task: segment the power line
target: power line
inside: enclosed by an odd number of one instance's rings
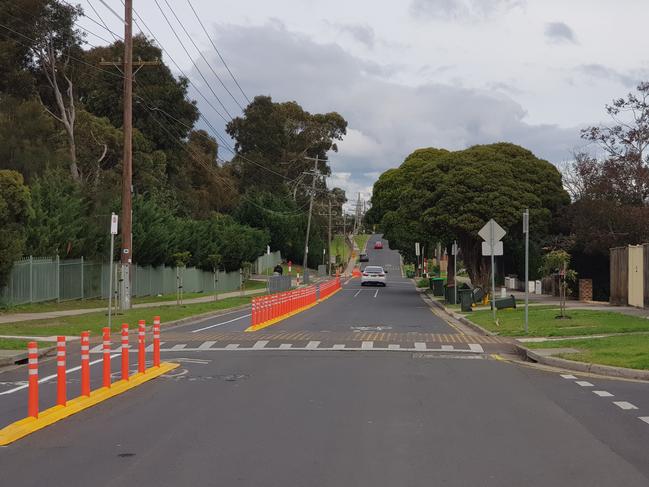
[[[234,76],[225,60],[220,53],[200,18],[190,0],[186,0],[195,16],[218,56],[221,60],[232,79],[241,92],[244,97],[250,105],[251,101],[240,85],[235,76]]]
[[[243,106],[239,102],[233,95],[205,57],[201,50],[198,47],[192,37],[188,32],[184,25],[180,20],[176,14],[176,13],[169,3],[168,0],[164,0],[170,10],[188,38],[199,54],[213,74],[218,80],[222,86],[242,111],[244,110]]]
[[[92,0],[86,0],[89,5],[95,14],[96,14],[104,28],[111,34],[116,42],[119,41],[123,41],[122,37],[115,33],[108,27],[106,23],[98,12],[95,8],[91,1]],[[90,17],[84,14],[85,17],[92,21],[96,23],[96,21]]]
[[[184,51],[199,74],[214,97],[216,98],[220,105],[231,120],[233,118],[221,100],[215,92],[190,54],[171,23],[168,18],[164,11],[157,0],[154,1],[164,18],[166,22],[169,26]],[[228,122],[226,119],[226,123]]]

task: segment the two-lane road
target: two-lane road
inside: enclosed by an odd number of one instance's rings
[[[386,288],[361,288],[358,279],[351,280],[333,298],[260,332],[244,333],[246,310],[164,332],[163,358],[182,363],[175,372],[81,413],[0,450],[1,483],[13,486],[204,486],[434,486],[649,486],[649,424],[638,418],[649,417],[649,387],[644,383],[616,381],[544,370],[505,362],[491,354],[505,344],[461,333],[428,308],[410,281],[401,278],[396,251],[371,249],[375,236],[370,242],[370,264],[391,265]],[[6,409],[6,396],[0,396],[0,417]]]

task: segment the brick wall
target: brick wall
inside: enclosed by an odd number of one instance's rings
[[[593,293],[592,289],[593,289],[592,279],[579,279],[579,301],[593,301]]]

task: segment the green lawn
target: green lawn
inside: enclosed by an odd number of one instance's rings
[[[550,337],[567,336],[581,336],[606,333],[621,333],[649,331],[649,319],[614,312],[587,310],[568,310],[567,314],[572,319],[555,319],[559,312],[557,308],[543,306],[543,307],[529,307],[529,336],[546,336]],[[470,320],[491,331],[507,336],[525,336],[523,328],[524,312],[523,306],[514,310],[498,310],[498,317],[501,326],[493,324],[491,310],[485,310],[475,311],[468,316]]]
[[[29,340],[0,338],[0,350],[27,350]],[[37,342],[38,348],[41,349],[57,345],[53,342]]]
[[[104,308],[108,306],[108,300],[98,299],[89,299],[87,300],[77,300],[65,301],[58,303],[54,301],[45,302],[12,306],[0,311],[0,313],[33,313],[81,309]],[[137,297],[132,299],[133,304],[163,302],[175,301],[177,298],[175,293],[158,296],[156,295]],[[248,280],[244,282],[244,290],[261,290],[266,288],[266,282],[259,280]],[[204,293],[183,293],[183,300],[208,296],[213,296],[214,292],[208,292]]]
[[[345,238],[341,235],[336,235],[333,239],[331,245],[330,251],[332,257],[340,256],[341,261],[343,257],[343,252],[346,259],[350,257],[351,253],[349,249],[345,243]]]
[[[627,335],[593,339],[565,340],[525,344],[528,348],[573,348],[581,351],[578,353],[558,354],[557,357],[584,362],[638,369],[649,369],[649,335]]]
[[[357,234],[359,235],[354,235],[354,240],[359,249],[359,252],[363,252],[363,251],[370,236],[371,235],[365,234]]]
[[[23,322],[0,324],[0,335],[21,335],[42,336],[65,335],[78,335],[81,331],[90,330],[93,335],[100,335],[102,327],[107,326],[107,318],[105,312],[73,316],[69,316],[53,319]],[[113,316],[112,331],[120,330],[121,323],[129,323],[131,327],[136,327],[139,319],[145,319],[149,325],[155,315],[160,316],[163,323],[179,319],[212,311],[226,309],[246,304],[251,301],[251,296],[226,298],[222,300],[181,306],[164,306],[141,309],[133,309],[121,315]]]

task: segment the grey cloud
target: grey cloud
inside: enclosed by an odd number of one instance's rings
[[[551,42],[556,43],[571,43],[576,44],[577,42],[575,34],[571,27],[566,24],[562,22],[551,22],[546,24],[545,29],[545,35],[547,39]]]
[[[649,76],[649,72],[646,70],[637,70],[626,72],[621,72],[603,65],[595,63],[578,65],[575,69],[578,73],[592,79],[607,80],[615,81],[620,83],[626,87],[634,87],[641,81]]]
[[[340,32],[348,34],[358,42],[370,49],[374,48],[376,41],[376,35],[373,28],[370,26],[365,24],[347,23],[333,23],[332,25],[337,28]]]
[[[525,0],[412,0],[410,7],[410,12],[413,17],[417,18],[424,17],[444,19],[450,18],[467,20],[470,19],[488,17],[499,12],[506,11],[516,7],[524,5]]]
[[[336,44],[317,44],[304,35],[288,31],[283,25],[275,23],[261,26],[220,26],[216,32],[216,41],[229,61],[236,76],[249,95],[270,94],[275,101],[295,100],[311,112],[339,111],[349,122],[348,136],[339,144],[340,152],[331,156],[334,173],[351,173],[346,179],[347,189],[354,190],[371,187],[374,179],[369,175],[399,165],[407,154],[419,147],[434,146],[458,150],[474,144],[508,141],[525,146],[541,156],[555,162],[566,159],[579,139],[579,128],[567,129],[552,125],[539,126],[527,124],[524,120],[526,113],[523,107],[505,94],[492,91],[471,89],[455,85],[429,83],[416,87],[402,85],[368,74],[369,63],[351,55]],[[219,128],[223,125],[197,97],[201,109]]]

